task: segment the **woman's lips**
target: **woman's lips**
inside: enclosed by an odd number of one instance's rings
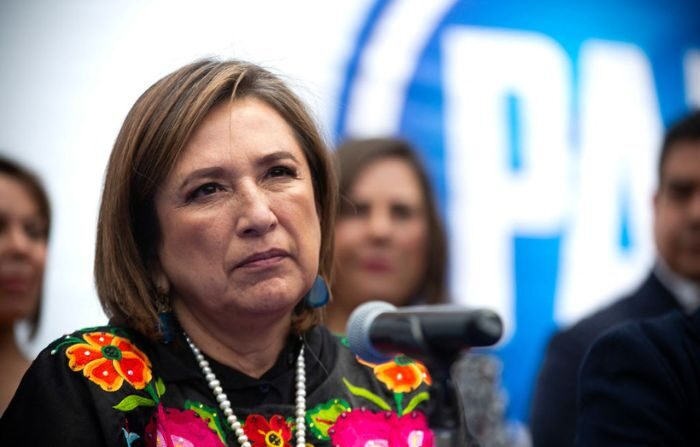
[[[0,278],[0,290],[10,293],[26,293],[31,289],[32,285],[32,281],[27,278],[7,277],[5,278]]]
[[[391,263],[385,259],[374,258],[370,259],[362,260],[361,264],[362,268],[368,271],[377,273],[381,273],[388,272],[392,270]]]
[[[286,251],[278,249],[271,249],[265,251],[256,253],[246,258],[238,264],[237,263],[236,268],[254,269],[271,267],[277,264],[289,256],[289,255]]]

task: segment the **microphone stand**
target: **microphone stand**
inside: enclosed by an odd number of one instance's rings
[[[434,447],[478,447],[478,443],[469,431],[461,397],[456,388],[451,373],[453,365],[459,356],[459,352],[434,352],[426,361],[433,380],[431,388],[431,404],[428,417],[430,426],[433,431],[435,439]]]

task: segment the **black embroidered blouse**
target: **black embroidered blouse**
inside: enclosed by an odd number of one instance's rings
[[[42,351],[25,376],[12,402],[0,420],[0,445],[72,446],[191,446],[206,447],[237,446],[236,436],[227,425],[193,355],[182,336],[167,344],[153,342],[129,330],[113,326],[81,330],[58,340]],[[232,404],[232,408],[254,447],[286,447],[295,445],[294,428],[295,361],[302,342],[305,346],[306,380],[306,446],[357,446],[374,445],[422,447],[434,446],[434,441],[424,413],[429,397],[430,375],[423,365],[404,356],[376,365],[358,361],[340,339],[320,326],[305,333],[303,340],[290,338],[273,367],[259,379],[252,378],[208,358],[211,367]]]

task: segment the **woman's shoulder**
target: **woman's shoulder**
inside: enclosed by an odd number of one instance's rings
[[[145,404],[151,395],[157,396],[157,385],[153,383],[149,358],[136,341],[142,341],[142,337],[127,329],[111,325],[80,329],[58,338],[41,351],[23,378],[15,396],[3,417],[2,431],[8,436],[27,441],[24,445],[38,445],[47,439],[51,445],[104,445],[103,433],[119,433],[118,418],[108,417],[117,410],[130,411]],[[82,430],[65,430],[78,423]],[[42,413],[46,417],[33,417]],[[59,438],[65,442],[55,443]],[[145,388],[153,388],[152,393]]]

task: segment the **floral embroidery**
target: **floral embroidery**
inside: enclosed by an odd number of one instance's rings
[[[433,436],[422,413],[412,412],[400,417],[395,412],[387,411],[376,413],[363,409],[355,409],[340,416],[329,432],[333,445],[345,447],[355,446],[394,447],[433,447],[434,443]]]
[[[126,442],[127,447],[131,447],[134,442],[140,439],[139,435],[133,432],[129,432],[124,428],[122,428],[122,432],[124,436],[124,438]]]
[[[351,409],[350,405],[345,401],[341,399],[333,399],[324,404],[320,404],[307,411],[306,416],[306,421],[311,434],[319,440],[329,440],[328,432],[329,428],[333,425],[338,417],[343,413]]]
[[[269,423],[262,415],[252,414],[247,417],[243,428],[253,447],[290,447],[290,440],[292,435],[290,427],[283,417],[278,415],[271,416]]]
[[[172,408],[165,408],[159,404],[157,410],[145,430],[145,439],[147,447],[225,447],[218,435],[208,427],[207,422],[202,419],[192,410],[180,410]]]
[[[386,385],[388,389],[397,393],[404,393],[412,391],[416,389],[424,382],[428,385],[432,385],[432,380],[426,367],[420,362],[412,359],[404,355],[399,355],[390,361],[380,364],[374,364],[366,362],[358,358],[361,363],[372,368],[377,379]]]
[[[105,332],[91,332],[82,335],[83,340],[73,338],[69,340],[78,342],[66,349],[66,355],[69,360],[69,366],[74,372],[83,371],[83,375],[106,391],[113,392],[119,390],[125,380],[136,389],[143,389],[152,379],[149,359],[127,339]]]
[[[185,408],[193,411],[199,415],[204,420],[208,422],[208,427],[217,433],[222,443],[225,443],[225,436],[221,418],[218,416],[216,408],[210,407],[198,402],[187,400],[185,402]]]

